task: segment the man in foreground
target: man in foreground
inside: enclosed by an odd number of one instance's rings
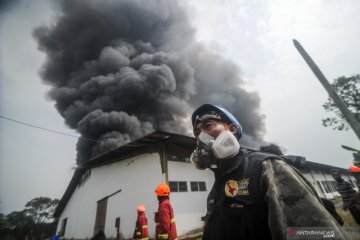
[[[191,158],[197,168],[202,169],[210,168],[214,172],[215,182],[208,198],[208,210],[205,221],[206,222],[202,239],[287,239],[289,231],[287,227],[326,227],[336,231],[336,236],[343,240],[348,238],[341,228],[322,205],[315,191],[303,176],[295,169],[284,162],[280,156],[255,152],[249,152],[240,148],[239,140],[242,135],[242,127],[234,116],[226,109],[220,105],[204,104],[194,111],[192,117],[193,131],[197,141],[197,148],[192,155]]]

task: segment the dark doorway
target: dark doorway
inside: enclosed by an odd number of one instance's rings
[[[98,233],[100,230],[104,232],[105,224],[106,217],[107,203],[108,198],[107,197],[103,199],[98,201],[97,204],[96,218],[95,221],[94,234]]]

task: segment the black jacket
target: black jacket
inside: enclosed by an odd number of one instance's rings
[[[287,239],[288,227],[331,227],[341,239],[347,239],[347,236],[332,216],[326,211],[311,184],[295,169],[284,162],[279,156],[254,152],[248,153],[241,150],[238,155],[231,159],[224,160],[221,166],[213,170],[215,175],[215,182],[208,198],[208,211],[203,236],[203,240],[238,239],[244,240],[251,239]]]

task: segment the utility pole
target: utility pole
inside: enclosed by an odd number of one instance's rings
[[[360,141],[360,124],[346,106],[332,87],[331,85],[318,67],[308,54],[297,40],[293,40],[294,45],[306,62],[320,82],[326,90],[332,99],[343,115],[345,119],[349,124],[359,139]]]

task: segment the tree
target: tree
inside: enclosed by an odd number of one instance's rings
[[[14,211],[9,214],[4,218],[4,216],[0,214],[0,239],[12,239],[14,238],[19,239],[27,235],[31,236],[33,240],[48,238],[55,233],[57,224],[57,219],[53,218],[53,214],[59,202],[59,199],[53,199],[45,197],[39,197],[33,199],[26,204],[24,210],[20,211]]]
[[[36,224],[49,223],[53,222],[54,220],[53,215],[56,208],[60,200],[56,199],[52,200],[51,198],[45,197],[39,197],[33,199],[26,204],[24,212],[25,212],[25,215],[31,217]]]
[[[6,219],[6,216],[4,214],[0,213],[0,239],[6,239],[6,235],[7,237],[9,230],[8,232],[8,227],[9,227],[8,223]]]
[[[355,75],[347,78],[343,76],[338,78],[331,84],[337,93],[349,110],[354,116],[357,121],[360,122],[360,75]],[[329,97],[327,101],[323,106],[326,111],[335,113],[335,117],[329,117],[322,120],[324,127],[333,127],[334,130],[348,130],[349,126],[343,115],[335,104],[333,100]]]
[[[57,221],[53,216],[55,210],[59,202],[59,199],[53,199],[46,197],[37,197],[28,202],[25,206],[24,213],[27,217],[30,217],[35,224],[36,230],[36,238],[41,239],[45,236],[51,236],[56,231]]]
[[[5,217],[4,214],[0,213],[0,232],[4,231],[7,227],[8,225]]]
[[[25,215],[24,211],[14,211],[9,214],[6,217],[7,226],[8,232],[9,233],[14,236],[18,239],[25,235],[33,234],[37,234],[37,229],[35,224],[31,217]]]

